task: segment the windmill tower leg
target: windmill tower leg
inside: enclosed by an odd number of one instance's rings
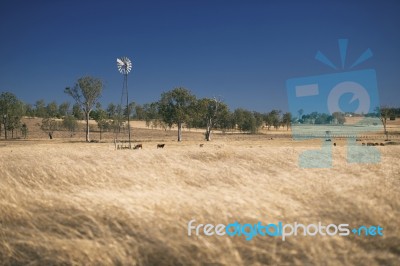
[[[128,128],[128,133],[129,149],[131,149],[131,136],[130,119],[130,109],[129,104],[128,89],[127,74],[125,74],[124,77],[124,82],[126,97],[126,104]]]

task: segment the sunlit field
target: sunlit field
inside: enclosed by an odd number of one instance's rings
[[[110,139],[97,143],[83,143],[80,136],[59,138],[56,132],[53,140],[46,139],[44,133],[31,132],[33,139],[0,142],[0,264],[7,265],[397,265],[400,260],[400,164],[400,145],[389,145],[376,147],[381,153],[381,162],[376,164],[349,164],[346,160],[346,140],[333,140],[338,145],[333,148],[333,167],[329,169],[302,169],[298,167],[298,156],[302,151],[321,148],[321,140],[296,141],[286,137],[271,137],[267,134],[256,135],[234,134],[215,134],[212,142],[204,142],[202,132],[184,131],[182,143],[175,142],[175,131],[151,130],[143,127],[133,129],[134,143],[143,143],[143,150],[116,150]],[[241,223],[274,222],[295,223],[347,223],[353,226],[381,225],[384,229],[384,236],[292,236],[283,241],[280,237],[258,236],[247,242],[244,237],[214,236],[188,236],[187,225],[192,218],[198,223],[227,224],[237,221]],[[157,143],[165,143],[165,149],[156,149]],[[373,142],[385,142],[380,138]],[[279,130],[284,135],[286,130]]]

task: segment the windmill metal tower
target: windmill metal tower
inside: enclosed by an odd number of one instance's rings
[[[124,95],[126,95],[126,107],[127,113],[128,131],[129,149],[131,149],[131,141],[130,120],[129,100],[128,95],[128,73],[131,71],[132,67],[132,63],[130,59],[126,57],[121,57],[123,58],[117,58],[117,66],[120,73],[124,76],[122,93],[121,98],[121,109],[122,107],[122,103],[124,99]]]

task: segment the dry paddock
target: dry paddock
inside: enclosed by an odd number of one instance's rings
[[[262,139],[252,136],[217,136],[214,142],[206,143],[197,135],[179,144],[171,138],[160,138],[158,142],[142,139],[143,150],[114,150],[114,143],[83,143],[79,140],[37,140],[0,142],[0,265],[206,265],[397,265],[400,258],[400,230],[398,226],[400,215],[400,154],[400,145],[376,147],[381,154],[381,162],[372,164],[349,164],[346,159],[347,149],[345,140],[334,140],[338,145],[332,149],[333,167],[326,169],[299,169],[298,157],[301,151],[321,148],[321,140],[297,141],[289,139]],[[243,237],[187,236],[187,222],[193,219],[198,223],[226,224],[237,221],[242,223],[271,222],[340,224],[347,223],[352,226],[379,225],[384,228],[384,236],[375,237],[357,236],[304,236],[290,237],[285,241],[275,237],[257,237],[247,242]],[[160,141],[166,144],[164,149],[156,149]]]

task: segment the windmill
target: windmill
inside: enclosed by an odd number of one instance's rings
[[[117,58],[117,63],[118,71],[124,76],[122,93],[121,98],[121,106],[122,108],[122,103],[125,93],[126,95],[126,107],[127,113],[128,131],[129,149],[131,149],[131,142],[130,121],[130,112],[129,108],[128,91],[128,78],[127,80],[128,74],[132,68],[132,63],[130,59],[126,57],[120,57],[122,58]]]

